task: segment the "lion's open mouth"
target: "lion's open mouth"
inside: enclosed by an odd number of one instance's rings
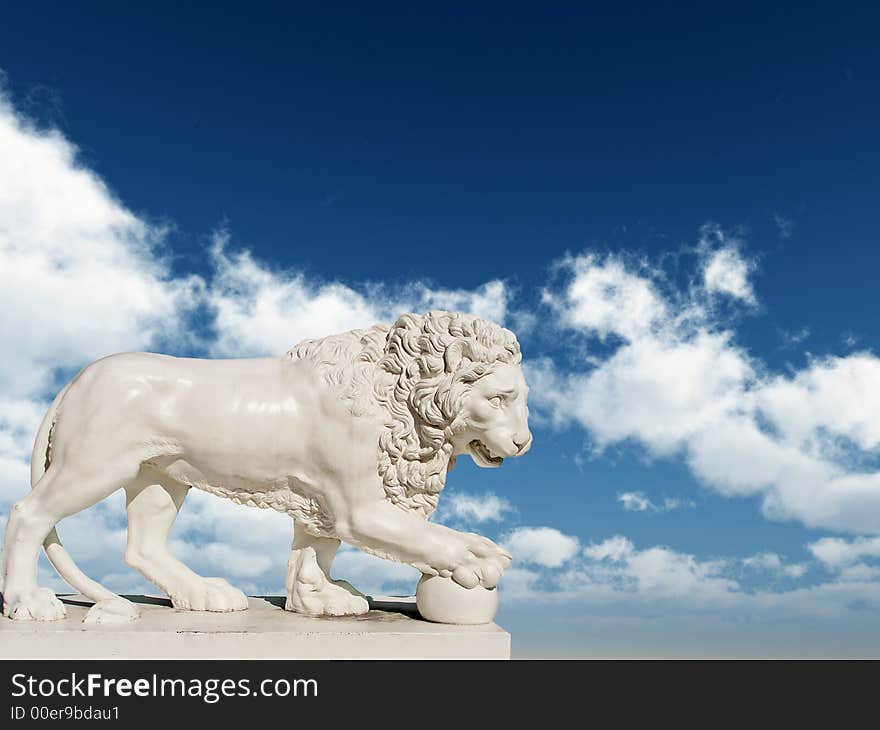
[[[487,467],[496,467],[502,464],[504,458],[493,456],[488,447],[480,441],[475,439],[468,444],[469,452],[472,457],[480,466]]]

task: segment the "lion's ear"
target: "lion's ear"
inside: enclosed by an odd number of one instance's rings
[[[460,365],[463,358],[464,343],[460,341],[456,341],[449,345],[444,354],[445,369],[446,373],[452,373],[456,372]]]

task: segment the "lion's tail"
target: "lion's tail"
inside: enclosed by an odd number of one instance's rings
[[[50,562],[63,580],[81,594],[96,602],[109,600],[127,602],[127,601],[87,576],[80,570],[62,544],[54,526],[42,544]],[[33,488],[48,468],[50,461],[50,435],[58,416],[58,409],[70,385],[69,382],[58,394],[44,417],[37,434],[31,460],[31,484]]]

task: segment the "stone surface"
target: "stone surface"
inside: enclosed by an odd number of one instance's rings
[[[92,602],[81,596],[60,596],[68,611],[65,620],[46,622],[25,622],[0,619],[0,659],[27,658],[132,658],[335,659],[358,658],[389,659],[448,659],[452,658],[507,659],[510,655],[510,635],[496,625],[456,626],[427,622],[418,616],[413,598],[370,598],[370,612],[357,617],[312,618],[283,610],[284,597],[249,598],[248,611],[225,613],[182,611],[173,609],[167,599],[141,596],[128,596],[140,608],[140,618],[132,623],[91,625],[81,623]]]

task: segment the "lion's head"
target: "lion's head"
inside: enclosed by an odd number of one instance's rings
[[[386,417],[386,428],[378,438],[378,470],[390,500],[397,505],[429,515],[435,508],[448,470],[453,467],[456,456],[468,453],[480,467],[498,467],[504,459],[527,452],[532,439],[528,426],[527,388],[520,365],[522,355],[514,333],[495,324],[471,315],[434,310],[423,315],[403,314],[394,324],[301,343],[288,354],[296,358],[311,358],[323,367],[326,380],[336,388],[356,415],[379,406]]]

